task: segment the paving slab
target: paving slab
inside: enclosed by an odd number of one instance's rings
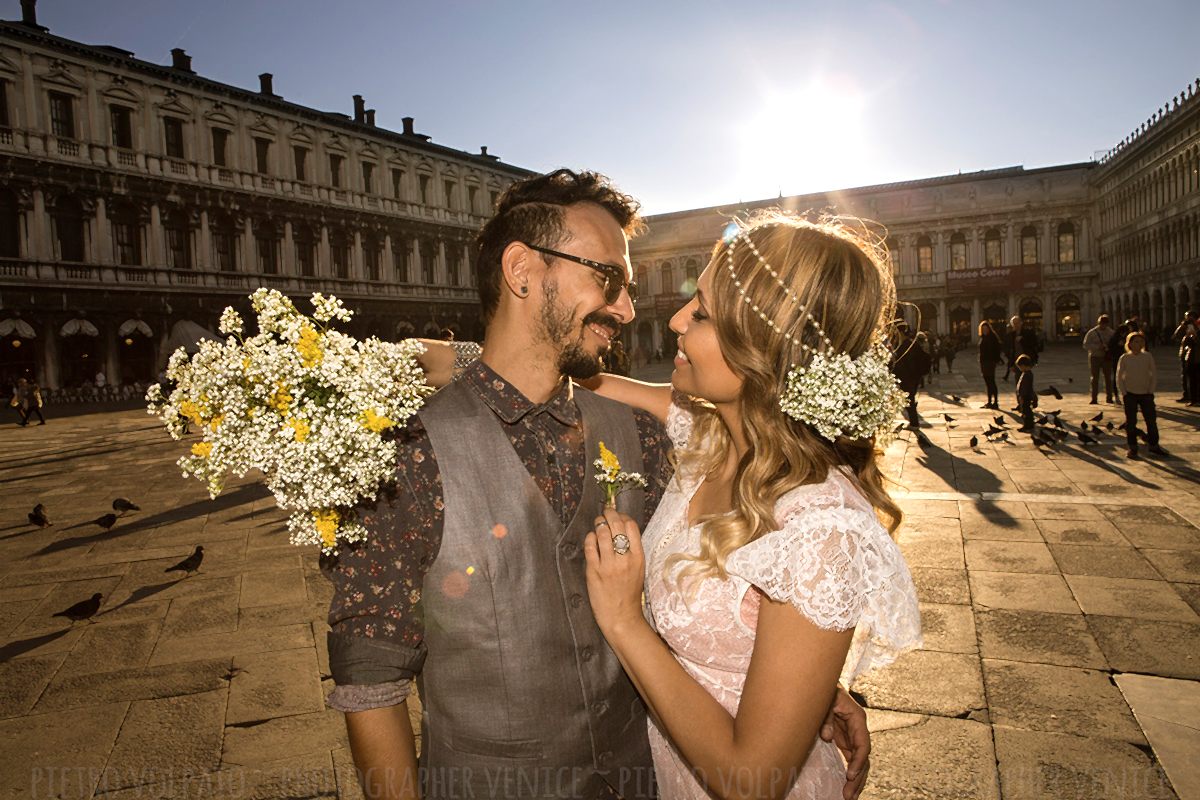
[[[184,663],[142,667],[107,673],[91,673],[54,679],[41,696],[34,709],[38,712],[91,706],[126,700],[152,699],[204,692],[224,687],[230,676],[231,662],[229,657]]]
[[[4,742],[4,756],[0,761],[0,798],[60,798],[70,800],[90,798],[127,712],[129,703],[96,705],[86,715],[70,711],[30,715],[0,721],[0,742]]]
[[[344,715],[331,709],[269,719],[257,724],[232,726],[225,729],[220,759],[225,766],[249,766],[277,759],[281,752],[295,755],[325,752],[348,745]]]
[[[863,696],[869,707],[950,717],[963,716],[986,708],[980,671],[979,658],[975,655],[924,650],[906,652],[892,664],[857,679],[851,688]],[[937,681],[932,684],[921,678],[937,675]]]
[[[1114,670],[1179,678],[1200,679],[1200,624],[1106,616],[1088,615],[1087,623],[1106,659]]]
[[[1194,550],[1164,550],[1147,548],[1142,550],[1142,554],[1157,570],[1167,581],[1200,584],[1200,551]]]
[[[1003,523],[997,521],[994,517],[981,517],[969,518],[964,517],[961,522],[963,538],[967,541],[984,540],[1042,542],[1044,538],[1034,520],[1014,518]]]
[[[1059,575],[998,572],[970,571],[969,576],[973,604],[980,608],[1001,608],[1070,614],[1079,613],[1079,607],[1063,578]]]
[[[967,568],[972,571],[1035,573],[1058,574],[1058,567],[1047,546],[1041,542],[972,540],[964,543]]]
[[[305,713],[322,711],[325,706],[318,675],[316,655],[310,641],[307,648],[265,653],[238,654],[234,658],[234,670],[226,719],[227,724],[246,723]]]
[[[986,658],[1102,669],[1108,669],[1108,664],[1102,651],[1095,641],[1083,614],[1062,614],[1023,610],[993,609],[976,609],[975,616],[981,655]]]
[[[1144,744],[1145,740],[1122,696],[1106,673],[1087,669],[984,658],[981,664],[993,724],[1026,729],[1116,739],[1134,744]]]
[[[1019,729],[998,724],[994,726],[994,740],[1003,800],[1175,800],[1175,795],[1162,769],[1139,748],[1129,743],[1110,739]]]
[[[999,800],[1000,796],[990,726],[981,722],[872,709],[868,709],[868,724],[872,732],[871,769],[866,790],[860,795],[865,800],[910,800],[917,797],[926,800]]]
[[[1162,577],[1152,564],[1136,548],[1115,546],[1083,544],[1050,544],[1049,549],[1062,574],[1158,580]]]
[[[1180,800],[1200,800],[1200,765],[1196,757],[1200,750],[1200,731],[1196,724],[1200,717],[1200,685],[1193,681],[1179,681],[1144,675],[1117,675],[1114,679],[1127,700]]]
[[[970,606],[966,605],[931,603],[921,602],[920,609],[924,650],[973,654],[978,654],[978,649],[974,618]]]
[[[1125,538],[1115,525],[1108,521],[1087,519],[1078,520],[1068,519],[1037,519],[1036,525],[1045,541],[1049,543],[1074,544],[1090,544],[1120,546],[1129,546],[1129,540]]]
[[[1064,576],[1083,611],[1088,614],[1129,617],[1147,620],[1161,620],[1194,623],[1200,622],[1200,616],[1164,581],[1070,575]]]
[[[922,602],[967,604],[971,602],[966,569],[947,569],[932,567],[909,566],[917,591],[918,597]]]

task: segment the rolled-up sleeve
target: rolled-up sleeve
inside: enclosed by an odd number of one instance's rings
[[[439,470],[422,426],[415,418],[398,437],[396,480],[384,488],[376,500],[359,507],[360,518],[367,530],[367,541],[340,548],[338,556],[322,558],[322,569],[334,588],[328,619],[330,630],[327,637],[331,675],[337,687],[327,700],[330,707],[346,712],[399,704],[407,697],[412,680],[421,672],[426,655],[421,597],[424,579],[440,545],[443,523],[442,487]]]

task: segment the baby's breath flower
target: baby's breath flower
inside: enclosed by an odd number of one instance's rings
[[[204,437],[178,463],[184,475],[202,480],[214,498],[222,491],[227,473],[241,477],[251,470],[260,470],[280,507],[290,512],[288,526],[293,544],[318,544],[326,553],[336,553],[337,544],[364,540],[368,533],[351,509],[361,500],[374,498],[380,485],[395,473],[395,447],[382,434],[415,414],[429,391],[416,358],[425,350],[415,339],[393,344],[371,338],[360,341],[323,325],[331,319],[348,320],[351,315],[336,298],[314,295],[315,317],[303,316],[286,296],[276,290],[258,289],[251,297],[259,334],[251,337],[230,336],[223,341],[202,340],[194,356],[179,348],[168,360],[167,377],[176,384],[169,396],[156,384],[147,393],[148,412],[159,417],[175,440],[181,438],[188,421],[203,426]],[[221,319],[232,327],[236,314],[228,309]]]
[[[219,325],[219,331],[224,334],[236,334],[241,333],[244,325],[242,318],[232,307],[227,307],[220,316]]]
[[[780,399],[781,409],[792,418],[810,425],[824,438],[832,442],[843,436],[854,439],[879,438],[890,432],[892,423],[903,406],[904,398],[888,366],[887,351],[880,346],[875,346],[853,359],[846,353],[814,354],[808,363],[793,368],[788,374],[787,385]]]

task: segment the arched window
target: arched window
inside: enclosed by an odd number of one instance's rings
[[[1026,225],[1021,232],[1021,264],[1035,264],[1039,263],[1038,252],[1037,229],[1031,225]]]
[[[82,207],[77,198],[68,196],[57,199],[53,219],[60,261],[84,262],[84,219]]]
[[[953,336],[969,340],[972,335],[972,313],[971,308],[959,305],[952,309],[949,313],[950,332]]]
[[[932,303],[921,303],[918,307],[920,314],[919,330],[927,332],[936,332],[938,325],[938,311],[937,306]]]
[[[9,189],[0,189],[0,257],[11,258],[20,258],[20,213],[16,195]]]
[[[1081,324],[1080,305],[1078,297],[1072,294],[1067,294],[1056,298],[1055,305],[1056,336],[1061,339],[1081,336]]]
[[[967,267],[966,246],[966,240],[964,234],[957,232],[951,235],[950,244],[950,265],[952,270],[965,270]]]
[[[635,269],[635,280],[639,287],[641,294],[646,295],[650,294],[650,288],[648,282],[648,269],[645,264],[638,264]]]
[[[923,235],[917,239],[917,251],[918,273],[933,273],[933,258],[932,241],[929,236]]]
[[[1021,303],[1019,307],[1019,313],[1025,327],[1028,327],[1036,331],[1042,331],[1043,306],[1040,300],[1036,298],[1028,298]]]
[[[293,233],[293,240],[295,248],[296,268],[301,276],[311,277],[316,275],[315,263],[316,237],[310,226],[301,224],[295,226]]]
[[[999,268],[1002,264],[1002,248],[1000,232],[994,228],[986,231],[984,239],[984,265],[988,268]]]
[[[669,261],[662,264],[660,268],[660,294],[666,295],[675,293],[672,264]]]
[[[1074,225],[1070,222],[1063,222],[1058,227],[1057,241],[1058,259],[1058,263],[1071,263],[1075,261],[1075,232]]]

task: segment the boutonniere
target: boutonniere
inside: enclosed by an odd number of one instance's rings
[[[632,472],[622,472],[617,456],[601,442],[599,442],[600,456],[593,462],[596,470],[596,479],[604,492],[606,506],[615,507],[617,497],[625,490],[635,487],[646,488],[647,482],[640,473]]]

